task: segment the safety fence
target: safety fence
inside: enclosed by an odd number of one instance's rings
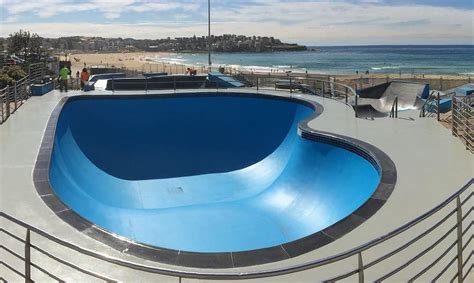
[[[5,87],[5,88],[0,90],[0,98],[1,108],[0,124],[2,124],[14,113],[22,106],[31,95],[30,90],[30,82],[29,77],[25,77],[17,81],[15,81],[13,85]]]
[[[440,118],[440,113],[439,109],[440,99],[440,93],[438,92],[436,93],[432,90],[429,96],[425,101],[421,107],[419,117],[431,117],[436,115],[439,122]]]
[[[471,96],[461,97],[453,96],[452,101],[452,131],[453,135],[461,139],[466,146],[466,149],[473,153],[474,153],[474,98],[471,94]]]
[[[40,83],[41,80],[45,77],[46,73],[46,67],[45,63],[33,63],[28,66],[28,76],[30,83]]]
[[[291,94],[296,93],[312,94],[333,99],[354,108],[355,116],[358,117],[358,96],[357,91],[345,84],[335,82],[329,77],[324,76],[320,78],[298,77],[283,77],[259,75],[249,75],[235,74],[234,78],[238,80],[248,87],[252,88],[258,92],[268,90],[287,92]],[[114,92],[133,91],[145,91],[147,94],[149,91],[162,90],[195,89],[206,89],[218,91],[226,90],[226,82],[210,81],[204,76],[199,75],[197,76],[186,76],[150,77],[144,76],[131,79],[109,79],[103,89]]]
[[[28,70],[28,75],[23,78],[4,88],[0,90],[0,125],[4,123],[7,119],[21,107],[31,95],[31,85],[39,82],[44,78],[47,66],[43,63],[35,63],[29,65]]]
[[[358,117],[358,97],[357,90],[348,85],[341,83],[335,81],[334,77],[329,76],[311,77],[281,76],[272,75],[250,74],[239,73],[232,76],[246,84],[246,86],[256,88],[256,91],[263,90],[286,91],[292,93],[296,93],[296,92],[316,95],[327,98],[333,99],[354,108],[355,116]]]
[[[181,75],[186,74],[189,68],[195,70],[199,74],[208,74],[208,67],[201,65],[190,65],[178,64],[155,62],[146,62],[140,66],[132,67],[126,67],[125,64],[102,64],[88,65],[85,67],[89,70],[98,70],[96,69],[107,70],[107,72],[127,73],[127,77],[139,76],[143,74],[150,73],[166,73],[171,75],[176,74]],[[93,73],[92,71],[92,75],[100,73]],[[217,69],[213,69],[214,71],[218,71]]]
[[[5,213],[0,212],[0,223],[4,223],[0,229],[0,235],[22,244],[22,252],[15,251],[2,242],[0,246],[0,250],[8,254],[16,260],[16,264],[1,259],[0,264],[14,275],[28,282],[35,280],[31,275],[40,273],[58,282],[65,282],[73,271],[80,273],[93,279],[114,282],[121,279],[115,277],[117,268],[123,268],[141,273],[156,274],[173,277],[179,282],[183,279],[232,280],[254,279],[293,274],[306,271],[316,271],[327,268],[337,270],[337,274],[328,278],[311,277],[316,281],[334,282],[346,279],[360,282],[373,281],[378,282],[387,281],[409,281],[456,282],[460,283],[472,281],[473,259],[473,230],[472,202],[474,179],[470,179],[466,185],[431,210],[387,234],[345,252],[322,259],[291,266],[260,271],[236,272],[200,270],[190,271],[181,271],[177,269],[152,267],[112,257],[86,249],[65,240],[61,239]],[[63,251],[62,255],[71,256],[71,253],[77,253],[87,257],[79,263],[59,257],[58,246]],[[112,263],[113,268],[106,275],[90,269]],[[46,259],[52,260],[54,268],[42,266]],[[5,281],[11,278],[0,278]],[[99,261],[91,265],[94,260]],[[68,271],[61,272],[62,268]]]

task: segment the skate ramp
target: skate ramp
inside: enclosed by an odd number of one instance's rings
[[[358,91],[359,96],[358,101],[359,117],[361,117],[368,113],[372,117],[383,117],[388,116],[392,109],[395,100],[398,96],[398,110],[401,111],[406,110],[419,109],[423,104],[423,100],[429,97],[429,85],[427,84],[410,82],[394,81],[364,89]],[[351,103],[355,106],[355,100]],[[364,110],[370,109],[370,111],[366,111]]]

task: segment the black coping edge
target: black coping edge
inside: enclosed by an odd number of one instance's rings
[[[214,269],[243,267],[264,264],[292,258],[312,251],[332,242],[348,233],[364,222],[377,212],[386,202],[394,189],[397,178],[397,173],[395,165],[388,155],[374,146],[362,141],[350,137],[314,130],[308,126],[309,122],[322,114],[324,108],[319,103],[295,97],[285,97],[256,93],[217,93],[197,92],[197,93],[130,95],[113,96],[109,95],[83,95],[63,98],[53,110],[47,125],[35,165],[33,179],[38,194],[45,203],[58,217],[84,234],[125,254],[131,255],[144,259],[177,266]],[[320,231],[297,240],[273,247],[247,251],[215,253],[201,253],[167,249],[138,243],[107,231],[90,222],[72,210],[59,199],[52,189],[49,180],[49,169],[53,146],[56,127],[61,111],[67,101],[103,98],[111,99],[156,98],[197,97],[199,96],[237,96],[284,100],[301,104],[313,109],[314,113],[299,123],[302,137],[314,141],[336,145],[359,155],[369,161],[379,172],[381,179],[377,188],[369,199],[360,207],[350,215],[330,226]]]

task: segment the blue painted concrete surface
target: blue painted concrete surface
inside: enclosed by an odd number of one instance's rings
[[[204,96],[200,97],[146,98],[142,97],[120,98],[89,97],[68,101],[61,112],[57,127],[50,169],[50,181],[54,191],[65,204],[88,220],[107,230],[138,242],[171,249],[199,252],[224,252],[249,250],[273,246],[295,240],[322,230],[349,215],[370,197],[379,183],[379,174],[372,164],[357,154],[335,146],[307,140],[297,134],[298,122],[311,114],[313,110],[300,104],[282,100],[232,96]]]
[[[219,72],[212,72],[208,73],[208,79],[209,81],[217,83],[219,87],[224,88],[234,88],[243,87],[244,85],[243,83],[237,80],[232,77]]]

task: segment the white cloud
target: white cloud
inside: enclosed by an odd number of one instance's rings
[[[16,15],[12,16],[9,16],[5,18],[4,22],[7,23],[11,23],[18,22],[20,17]]]
[[[445,43],[456,44],[473,44],[473,10],[464,10],[446,7],[439,7],[424,5],[385,5],[379,0],[368,0],[358,4],[353,4],[342,1],[305,1],[257,0],[251,5],[233,2],[239,8],[230,8],[223,2],[216,4],[212,11],[212,30],[214,34],[232,33],[252,35],[271,35],[285,40],[311,44],[441,44]],[[206,0],[172,1],[128,0],[88,0],[75,4],[67,0],[38,0],[27,5],[18,0],[10,0],[6,8],[11,18],[10,22],[0,21],[1,27],[0,36],[4,36],[21,28],[32,31],[44,36],[89,35],[111,37],[159,38],[164,37],[202,35],[206,34]],[[77,23],[61,23],[52,25],[45,23],[13,23],[19,15],[35,13],[40,17],[46,18],[62,13],[82,13],[89,11],[100,11],[111,23],[85,23],[77,16]],[[127,23],[121,22],[121,16],[127,13],[136,13],[136,21],[140,21],[140,12],[168,12],[167,17],[156,16],[156,20],[142,24],[134,22]],[[47,9],[37,9],[46,5]]]
[[[14,0],[2,1],[6,4],[2,4],[9,15],[16,15],[24,13],[30,13],[35,14],[42,18],[49,18],[59,14],[89,11],[99,11],[108,19],[116,19],[126,12],[138,12],[136,13],[164,11],[175,9],[188,10],[195,10],[199,8],[199,5],[190,1],[187,3],[163,2],[165,1],[157,2],[155,1],[151,2],[144,0],[86,0],[81,2],[69,0],[39,0],[27,3],[23,1]]]
[[[159,11],[163,11],[175,9],[178,9],[182,7],[182,5],[177,3],[144,3],[140,5],[135,5],[129,9],[135,12],[142,12]]]

